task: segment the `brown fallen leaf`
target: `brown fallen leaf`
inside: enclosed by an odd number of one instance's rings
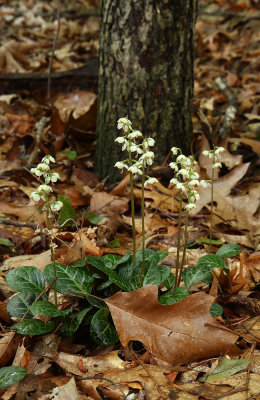
[[[210,314],[210,307],[214,301],[213,297],[208,295],[203,292],[196,293],[174,304],[167,306],[161,305],[158,301],[158,288],[154,285],[144,287],[134,292],[127,293],[119,292],[105,301],[108,305],[122,345],[126,346],[130,341],[137,340],[143,343],[147,350],[155,356],[172,364],[182,364],[204,358],[208,358],[228,352],[231,353],[239,353],[240,351],[234,343],[238,336],[230,331],[225,330]]]

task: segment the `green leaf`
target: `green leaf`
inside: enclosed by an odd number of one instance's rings
[[[62,195],[58,195],[58,200],[59,200],[63,203],[63,207],[61,209],[59,213],[58,222],[59,225],[67,226],[75,223],[74,222],[76,219],[77,221],[77,214],[74,209],[71,205],[67,197]]]
[[[174,277],[171,273],[171,268],[167,265],[158,265],[158,267],[160,274],[161,281],[160,284],[162,283],[172,275]]]
[[[171,272],[169,276],[169,277],[162,282],[167,289],[172,289],[175,283],[175,277]]]
[[[115,344],[119,341],[118,337],[117,332],[114,326],[109,320],[110,313],[108,309],[106,308],[105,308],[98,311],[97,312],[93,317],[90,326],[90,333],[91,337],[97,344],[102,346]]]
[[[14,243],[10,240],[8,239],[0,238],[0,245],[6,246],[9,247],[14,247]]]
[[[154,285],[159,286],[161,282],[161,276],[160,271],[157,265],[153,264],[151,264],[151,265],[144,277],[143,286]]]
[[[90,293],[92,289],[92,286],[94,279],[91,273],[83,269],[71,266],[67,266],[56,262],[56,274],[58,278],[56,284],[57,291],[64,294],[68,294],[76,296],[84,296],[84,293]],[[49,284],[54,278],[53,264],[49,264],[45,266],[44,273],[45,278]],[[81,294],[73,292],[74,291],[79,292],[84,292]]]
[[[23,368],[18,366],[10,366],[6,367],[0,368],[0,389],[3,389],[8,387],[21,380],[27,375],[27,371]]]
[[[115,239],[109,243],[108,246],[110,248],[116,248],[120,247],[120,243],[119,239]]]
[[[200,238],[195,241],[202,243],[209,244],[210,244],[210,243],[214,245],[221,245],[224,243],[220,240],[212,240],[214,239],[210,240],[209,238]]]
[[[64,151],[63,154],[67,156],[66,157],[69,159],[72,159],[73,160],[77,158],[77,152],[74,150],[70,150],[72,151]]]
[[[160,296],[158,300],[163,305],[170,305],[175,303],[179,301],[188,296],[190,294],[185,288],[179,287],[174,290],[174,294],[173,295],[172,291],[166,293]]]
[[[216,268],[226,268],[226,265],[223,259],[217,255],[213,254],[209,254],[202,257],[197,261],[196,266],[197,267],[203,267],[201,266],[210,267],[211,269]]]
[[[131,286],[128,281],[128,280],[122,277],[114,271],[104,265],[104,260],[103,262],[104,257],[100,257],[88,256],[87,259],[88,263],[96,268],[101,271],[108,275],[110,280],[122,289],[126,291],[131,291]]]
[[[222,306],[216,303],[213,303],[210,309],[210,315],[214,317],[218,317],[222,315],[223,311],[223,310]]]
[[[230,257],[234,256],[240,253],[242,250],[240,246],[236,244],[225,244],[221,247],[220,247],[216,253],[216,255],[223,258]]]
[[[44,281],[44,277],[42,273],[38,268],[31,266],[22,266],[24,267],[19,267],[12,270],[7,273],[6,278],[8,285],[13,289],[20,292],[27,293],[40,293],[44,290],[45,286]]]
[[[25,320],[17,323],[12,326],[12,329],[16,330],[18,334],[27,335],[39,335],[49,333],[55,329],[55,324],[51,321],[45,323],[40,320],[36,319],[27,319]]]
[[[11,298],[8,302],[7,307],[7,311],[12,317],[21,318],[23,317],[30,307],[35,301],[38,296],[38,294],[34,293],[18,293],[18,294]],[[27,316],[32,318],[34,314],[33,315],[30,311],[27,315]]]
[[[87,313],[92,309],[92,307],[88,307],[88,308],[82,310],[82,311],[74,313],[71,315],[66,317],[62,323],[60,330],[63,335],[66,336],[73,336],[79,327]]]
[[[89,222],[95,225],[98,225],[105,217],[104,215],[100,215],[92,213],[93,212],[88,212],[85,217],[86,217]]]
[[[200,378],[199,381],[204,382],[209,382],[214,380],[221,379],[234,375],[234,374],[243,370],[247,368],[250,362],[250,360],[243,359],[237,360],[231,360],[226,357],[223,357],[211,375],[204,377]]]
[[[186,287],[188,291],[189,290],[191,286],[199,282],[210,283],[212,282],[212,277],[211,268],[210,268],[206,266],[201,266],[199,267],[190,267],[183,271],[183,273],[182,277]]]
[[[54,304],[48,301],[40,301],[31,305],[30,309],[35,316],[37,314],[41,315],[53,317],[63,316],[66,315],[72,311],[70,310],[66,310],[62,311],[57,308]]]

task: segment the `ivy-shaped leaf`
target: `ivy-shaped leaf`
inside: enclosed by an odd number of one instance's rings
[[[213,254],[209,254],[202,257],[197,261],[196,266],[197,267],[208,267],[212,269],[215,268],[227,268],[225,263],[223,259],[217,255]]]
[[[84,269],[71,266],[67,266],[56,262],[56,274],[58,278],[56,284],[57,291],[64,294],[68,294],[76,296],[83,296],[84,294],[82,293],[90,293],[92,289],[92,286],[94,279],[92,274]],[[45,266],[44,273],[45,278],[49,284],[54,278],[54,271],[53,264],[49,264]],[[77,292],[81,292],[82,294],[76,293]]]
[[[223,311],[223,309],[221,305],[216,303],[213,303],[210,308],[210,315],[214,317],[218,317],[222,315]]]
[[[98,311],[97,312],[93,317],[91,321],[90,328],[90,333],[91,337],[97,344],[102,346],[115,344],[119,341],[118,337],[117,332],[113,324],[109,321],[110,313],[108,308],[105,308]]]
[[[64,316],[71,312],[71,310],[66,310],[62,311],[57,308],[54,304],[48,301],[40,301],[31,305],[30,308],[31,312],[35,315],[37,314],[46,316],[55,317]]]
[[[3,389],[8,387],[21,380],[27,375],[27,371],[23,368],[18,366],[10,366],[6,367],[0,368],[0,389]]]
[[[13,297],[9,299],[7,306],[7,311],[12,317],[21,318],[23,317],[30,307],[35,301],[38,296],[38,294],[34,293],[27,293],[29,294],[23,293],[19,293]],[[34,314],[30,311],[27,315],[27,317],[32,318]]]
[[[55,324],[51,321],[44,323],[43,321],[36,319],[27,319],[25,320],[17,323],[12,326],[12,329],[16,330],[16,332],[22,335],[39,335],[49,333],[55,329]]]
[[[87,307],[89,308],[84,309],[79,312],[76,312],[71,315],[67,316],[62,323],[60,330],[63,335],[66,336],[73,336],[79,327],[87,313],[93,308],[91,307]]]
[[[166,305],[170,305],[175,303],[179,301],[188,296],[190,294],[185,288],[179,287],[174,290],[174,294],[173,295],[172,291],[166,293],[160,296],[159,299],[158,299],[161,304]]]
[[[228,257],[232,257],[240,253],[242,250],[240,246],[236,244],[225,244],[221,247],[220,247],[216,253],[217,256],[224,258]]]
[[[186,287],[188,291],[189,290],[191,286],[199,282],[210,283],[212,282],[212,275],[211,268],[207,266],[203,266],[197,267],[190,267],[183,271],[183,273],[182,277]]]
[[[13,289],[20,292],[25,293],[40,293],[44,290],[45,286],[44,281],[44,277],[42,273],[38,268],[31,266],[22,266],[12,270],[7,273],[6,278],[8,285]]]

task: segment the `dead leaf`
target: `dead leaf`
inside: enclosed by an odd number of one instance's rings
[[[90,207],[89,211],[96,214],[103,214],[105,213],[109,215],[114,214],[122,214],[128,210],[128,202],[129,200],[127,198],[115,196],[111,194],[104,192],[95,192],[97,193],[93,193],[90,203]]]
[[[76,379],[72,378],[64,385],[59,387],[54,388],[52,392],[48,397],[51,399],[56,400],[82,400],[82,398],[79,394],[76,385],[75,380]]]
[[[51,254],[50,249],[46,251],[41,253],[42,254],[32,255],[26,255],[14,257],[8,259],[4,261],[3,265],[0,267],[0,271],[8,271],[14,268],[16,268],[22,266],[34,266],[38,268],[42,271],[44,270],[45,265],[51,263]]]
[[[193,294],[175,304],[168,306],[164,306],[159,303],[157,298],[159,289],[155,286],[146,286],[134,292],[126,293],[120,292],[106,300],[122,344],[124,347],[132,340],[136,340],[141,341],[150,353],[167,362],[177,364],[182,364],[203,358],[207,358],[227,352],[236,353],[240,351],[234,344],[237,338],[236,335],[223,329],[221,325],[211,316],[209,311],[211,306],[214,301],[214,298],[202,292]]]

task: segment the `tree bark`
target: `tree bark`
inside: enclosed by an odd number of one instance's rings
[[[156,162],[161,164],[173,146],[180,147],[184,153],[188,154],[192,131],[191,104],[193,93],[194,26],[197,13],[197,0],[100,0],[101,15],[100,38],[100,63],[98,97],[97,148],[97,170],[101,178],[108,176],[110,181],[115,180],[118,176],[114,166],[115,162],[125,157],[122,153],[119,145],[113,141],[120,134],[117,130],[116,121],[121,117],[128,117],[132,122],[134,129],[142,132],[145,137],[149,136],[154,138],[156,142],[154,149]]]

